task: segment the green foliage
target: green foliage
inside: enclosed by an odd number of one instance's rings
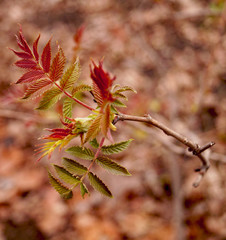
[[[115,92],[114,94],[113,92],[113,97],[121,98],[127,101],[128,99],[125,95],[119,92]],[[117,104],[117,103],[116,102],[116,104]]]
[[[97,149],[99,147],[99,143],[98,143],[96,138],[95,138],[89,142],[91,146]]]
[[[85,194],[89,194],[89,192],[85,184],[83,183],[81,183],[80,186],[80,190],[82,198],[84,198]]]
[[[62,163],[65,169],[69,172],[74,175],[74,174],[81,175],[85,174],[87,172],[87,168],[74,160],[66,158],[63,158]]]
[[[114,101],[112,104],[114,107],[121,107],[125,108],[126,106],[126,105],[117,99],[115,100]]]
[[[121,152],[122,151],[126,149],[129,145],[132,140],[133,142],[133,139],[129,139],[129,140],[117,143],[110,145],[106,145],[101,147],[101,149],[102,153],[108,155]]]
[[[64,101],[63,104],[63,112],[64,120],[66,123],[70,123],[71,121],[67,118],[72,118],[72,110],[73,100],[67,97]]]
[[[60,86],[65,90],[66,90],[72,87],[78,79],[79,79],[81,70],[80,68],[79,59],[77,58],[75,62],[70,66],[64,74],[61,80],[60,81]]]
[[[51,184],[58,193],[60,194],[62,198],[67,199],[72,198],[73,194],[71,190],[62,184],[59,179],[55,178],[49,171],[49,179]]]
[[[120,85],[118,85],[120,88],[113,93],[119,93],[127,91],[131,91],[135,93],[137,93],[136,90],[135,90],[132,88],[128,86],[126,86],[120,87]]]
[[[94,158],[94,154],[90,149],[83,147],[78,146],[75,146],[68,148],[66,151],[70,154],[79,158],[87,160],[92,160]]]
[[[38,108],[37,106],[37,110],[45,110],[53,106],[59,99],[62,94],[61,90],[56,87],[53,87],[53,88],[45,92],[41,101],[40,102]]]
[[[106,185],[94,174],[90,172],[89,171],[88,176],[90,183],[94,189],[106,196],[111,198],[113,197],[112,194]]]
[[[130,176],[131,175],[128,171],[127,169],[110,159],[106,157],[98,157],[96,160],[96,161],[99,165],[107,170],[112,173],[118,175]]]
[[[54,165],[54,167],[60,179],[61,179],[66,183],[74,185],[78,185],[80,183],[80,179],[79,179],[71,174],[71,173],[66,170],[62,167],[57,165]]]
[[[81,85],[77,85],[72,91],[72,93],[73,97],[76,93],[80,92],[91,91],[92,89],[92,87],[88,85],[84,84],[79,84]]]

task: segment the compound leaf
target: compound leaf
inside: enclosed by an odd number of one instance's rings
[[[109,155],[111,154],[118,153],[126,149],[129,145],[132,140],[133,142],[133,139],[128,139],[130,140],[124,141],[110,145],[106,145],[102,146],[101,150],[103,154]]]
[[[87,168],[74,160],[66,158],[63,158],[63,159],[62,163],[66,170],[72,174],[74,175],[75,174],[82,175],[87,172]]]
[[[80,182],[80,180],[74,176],[69,172],[62,167],[57,165],[54,165],[54,167],[59,177],[66,183],[74,185],[78,185]]]
[[[90,172],[89,171],[88,176],[90,183],[94,189],[98,191],[104,195],[111,198],[113,197],[112,194],[106,185],[94,174]]]
[[[94,158],[94,154],[90,149],[83,147],[78,146],[75,146],[68,148],[66,151],[70,154],[79,158],[87,160],[92,160]]]
[[[59,179],[55,178],[49,171],[49,179],[51,184],[54,188],[61,196],[62,198],[67,199],[72,198],[73,194],[71,190],[62,184]]]
[[[127,169],[110,159],[106,157],[98,157],[96,160],[97,163],[102,167],[112,173],[118,175],[130,176],[131,175],[128,171]]]

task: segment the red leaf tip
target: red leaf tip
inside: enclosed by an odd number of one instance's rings
[[[114,100],[110,91],[111,86],[112,88],[113,81],[117,78],[115,77],[111,78],[109,73],[103,70],[103,60],[99,61],[99,65],[98,67],[92,59],[91,59],[93,66],[93,70],[91,66],[90,65],[91,78],[96,86],[98,87],[101,99],[103,102],[106,101],[114,101]],[[94,94],[95,96],[95,93]]]

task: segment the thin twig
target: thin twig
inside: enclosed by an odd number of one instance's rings
[[[144,116],[144,117],[128,115],[119,113],[115,118],[113,122],[115,124],[119,121],[130,121],[143,122],[151,125],[162,130],[165,134],[172,137],[176,139],[183,144],[187,146],[192,153],[199,158],[202,163],[201,167],[197,169],[194,171],[199,172],[199,176],[193,184],[194,187],[198,187],[203,177],[209,168],[210,166],[209,159],[203,155],[203,152],[210,148],[211,147],[215,144],[214,142],[210,142],[201,147],[196,143],[192,141],[186,137],[169,128],[156,120],[149,115]]]

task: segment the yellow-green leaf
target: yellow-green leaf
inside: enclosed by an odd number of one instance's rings
[[[67,199],[72,198],[73,194],[71,190],[62,184],[59,179],[55,178],[49,171],[49,179],[51,184],[58,193],[60,194],[62,198]]]
[[[126,105],[117,99],[113,101],[115,102],[112,103],[113,106],[120,107],[126,107]]]
[[[113,93],[120,93],[126,91],[131,91],[135,93],[137,93],[136,90],[135,91],[132,87],[126,86],[122,86],[124,87],[119,87],[121,88],[117,90]]]
[[[80,186],[80,190],[82,197],[83,199],[85,195],[85,194],[89,194],[89,192],[85,184],[83,183],[81,183]]]
[[[107,170],[112,173],[118,175],[130,176],[131,175],[128,171],[127,169],[110,159],[106,157],[98,157],[96,160],[96,161],[99,165]]]
[[[126,149],[129,145],[132,140],[133,142],[133,139],[129,139],[129,140],[117,143],[110,145],[106,145],[102,146],[101,150],[103,154],[109,155],[111,154],[118,153]]]
[[[62,180],[66,183],[74,185],[78,185],[80,183],[80,179],[79,179],[76,177],[72,175],[72,174],[62,167],[57,165],[54,165],[54,167],[57,173],[61,180]]]
[[[94,174],[90,172],[89,171],[88,176],[90,183],[94,189],[98,191],[104,195],[111,198],[113,197],[112,194],[106,185]]]
[[[63,89],[66,90],[72,87],[77,80],[79,79],[81,70],[80,68],[79,59],[77,58],[75,62],[70,66],[64,74],[60,81],[60,84]]]
[[[72,174],[74,175],[75,174],[82,175],[87,172],[87,168],[74,160],[66,158],[63,158],[63,159],[62,163],[66,170]]]
[[[63,111],[64,121],[68,123],[72,122],[67,118],[72,118],[72,110],[73,100],[69,98],[66,98],[63,103]]]
[[[40,102],[38,107],[36,108],[39,110],[44,110],[50,108],[52,106],[58,101],[62,94],[61,90],[56,87],[54,87],[44,93],[42,100]]]
[[[84,84],[81,84],[77,86],[72,90],[72,95],[75,96],[73,95],[79,92],[90,91],[92,90],[92,87],[88,85]]]
[[[92,147],[97,148],[99,147],[99,143],[98,143],[96,138],[95,138],[89,142]]]
[[[87,160],[92,160],[94,158],[94,154],[90,149],[83,147],[78,146],[75,146],[68,148],[66,151],[70,154],[79,158]]]

